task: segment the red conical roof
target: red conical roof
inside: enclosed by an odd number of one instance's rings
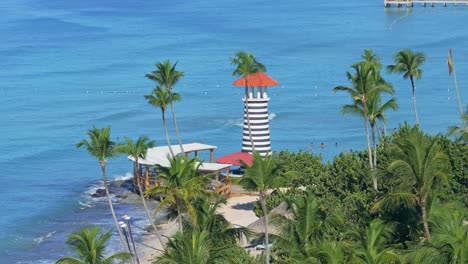
[[[257,73],[248,75],[247,78],[248,85],[249,87],[268,86],[274,86],[278,85],[278,81],[275,80],[264,73],[263,72],[259,72]],[[245,81],[244,77],[242,77],[232,83],[235,86],[245,86]]]

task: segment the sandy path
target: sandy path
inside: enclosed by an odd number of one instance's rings
[[[227,200],[227,204],[221,207],[218,212],[224,215],[225,218],[234,225],[246,227],[251,223],[258,219],[253,212],[253,202],[257,200],[259,196],[242,196],[238,197],[232,197]],[[140,252],[140,264],[150,264],[152,259],[154,259],[157,255],[161,254],[162,247],[155,235],[147,235],[142,242],[137,244],[137,248]],[[177,224],[174,222],[170,222],[158,226],[164,238],[165,237],[169,237],[175,234],[177,230]]]

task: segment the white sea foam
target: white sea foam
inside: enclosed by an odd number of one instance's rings
[[[80,205],[80,209],[82,209],[94,207],[94,206],[91,201],[87,201],[83,202],[82,201],[78,201],[79,205]]]
[[[52,236],[56,233],[56,231],[52,231],[44,235],[37,238],[33,239],[35,243],[39,244],[43,242],[46,239]]]
[[[25,261],[15,262],[18,264],[53,264],[56,262],[53,260],[34,260],[32,261]]]
[[[122,176],[122,175],[115,176],[114,179],[116,181],[123,181],[128,180],[133,178],[133,174],[131,172],[127,172],[126,174]]]
[[[96,193],[97,190],[100,189],[104,188],[103,181],[99,181],[94,184],[90,185],[85,191],[84,193],[86,196],[90,196],[95,193]]]
[[[104,189],[104,185],[102,180],[101,180],[92,184],[85,190],[81,196],[82,199],[78,201],[79,205],[80,205],[80,209],[84,209],[93,207],[95,206],[94,202],[103,202],[107,201],[107,197],[92,197],[92,195],[96,193],[99,189]],[[114,201],[115,195],[116,194],[111,193],[110,192],[110,196]],[[121,177],[117,177],[117,179],[127,177],[125,176],[119,176]]]
[[[103,189],[104,187],[103,181],[101,180],[100,180],[95,183],[91,185],[85,190],[84,194],[89,197],[90,196],[94,194],[95,194],[98,189]],[[113,176],[112,182],[113,181],[124,181],[132,178],[133,176],[133,174],[129,172],[128,171],[125,175],[121,175]]]
[[[224,122],[223,126],[235,126],[242,127],[243,123],[243,119],[241,118],[237,118],[239,119],[231,119]]]

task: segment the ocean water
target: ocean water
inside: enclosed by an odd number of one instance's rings
[[[63,256],[72,254],[64,243],[67,234],[85,224],[99,224],[107,230],[113,227],[105,201],[90,198],[89,193],[101,186],[99,165],[85,151],[74,146],[93,125],[102,126],[112,125],[112,136],[115,140],[147,134],[160,145],[165,144],[159,111],[146,103],[143,97],[155,86],[144,78],[144,74],[153,70],[153,64],[166,59],[179,62],[178,69],[187,74],[176,87],[184,99],[176,105],[181,135],[185,142],[196,141],[218,146],[217,156],[241,150],[242,88],[231,86],[234,79],[229,59],[239,50],[250,51],[267,66],[269,74],[281,83],[270,90],[271,141],[274,150],[304,150],[313,142],[315,151],[328,160],[341,150],[364,148],[363,130],[360,118],[341,115],[339,108],[349,100],[345,94],[332,94],[331,89],[338,85],[349,85],[344,74],[366,48],[372,48],[381,57],[384,65],[392,64],[392,54],[404,48],[412,48],[427,54],[423,78],[416,83],[421,126],[430,133],[445,133],[447,127],[458,123],[458,111],[452,78],[448,76],[446,62],[448,49],[452,48],[463,102],[468,102],[468,55],[467,6],[399,8],[384,9],[382,1],[367,0],[331,1],[260,1],[254,0],[226,1],[150,1],[84,0],[80,1],[38,0],[1,0],[0,5],[0,175],[0,263],[50,263]],[[394,84],[400,108],[397,112],[388,114],[388,130],[405,121],[414,122],[409,82],[398,75],[385,75]],[[127,178],[132,168],[130,162],[122,157],[109,162],[108,169],[111,179]],[[127,213],[134,217],[137,225],[144,226],[141,208],[136,205],[116,203],[117,215]],[[118,241],[114,238],[110,249],[118,248]],[[325,145],[324,150],[318,147],[322,141]]]

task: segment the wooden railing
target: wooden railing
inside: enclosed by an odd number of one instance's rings
[[[222,195],[226,195],[230,194],[231,190],[231,184],[229,183],[223,183],[223,184],[215,188],[215,192],[216,192]]]
[[[155,179],[153,177],[149,177],[147,178],[143,176],[141,176],[139,177],[140,185],[145,190],[149,188],[154,186],[158,186],[159,184],[159,182]]]
[[[143,176],[140,176],[139,178],[140,182],[140,186],[142,186],[143,190],[145,190],[152,187],[157,186],[160,184],[157,180],[152,177],[147,178]],[[216,186],[214,189],[214,191],[222,195],[227,195],[231,193],[231,185],[228,181],[228,183],[221,183],[220,181],[220,185]]]

